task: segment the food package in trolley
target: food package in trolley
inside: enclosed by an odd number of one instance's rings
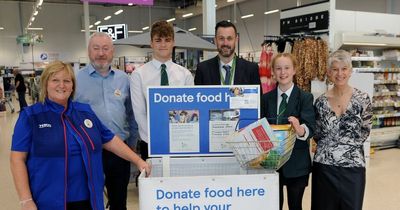
[[[262,163],[261,161],[261,166],[266,169],[274,169],[276,170],[280,168],[290,157],[294,143],[294,138],[293,140],[294,134],[292,128],[290,124],[287,124],[283,125],[271,125],[275,138],[274,142],[273,140],[274,147],[269,150],[268,156]]]
[[[275,150],[280,154],[284,154],[289,148],[290,150],[290,144],[287,144],[289,143],[285,141],[292,135],[291,129],[291,125],[289,124],[286,124],[282,125],[271,125],[271,127],[273,130],[274,136],[275,136],[277,141],[274,142],[274,150]]]
[[[281,157],[290,156],[289,151],[291,152],[292,147],[288,146],[286,142],[291,134],[291,129],[290,125],[270,125],[265,118],[263,118],[251,124],[232,135],[229,142],[236,157],[242,167],[257,168],[276,169],[281,166],[283,161]]]

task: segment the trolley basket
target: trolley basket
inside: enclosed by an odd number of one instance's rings
[[[254,169],[261,168],[273,170],[277,170],[285,164],[290,158],[296,139],[296,134],[290,125],[269,125],[267,121],[264,119],[259,120],[236,132],[230,136],[227,142],[231,147],[234,154],[241,167],[248,169]]]

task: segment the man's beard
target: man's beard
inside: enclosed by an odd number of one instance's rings
[[[219,54],[224,57],[229,57],[234,53],[235,49],[235,47],[231,48],[232,47],[224,45],[219,48],[218,49]],[[222,49],[224,48],[228,48],[228,52],[227,53]]]
[[[92,63],[92,64],[96,70],[103,72],[108,71],[111,65],[111,63],[102,64],[96,63],[95,61],[93,62]]]

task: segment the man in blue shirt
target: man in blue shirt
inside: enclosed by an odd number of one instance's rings
[[[127,74],[122,71],[110,68],[113,58],[114,48],[111,37],[104,33],[94,33],[90,38],[88,48],[90,63],[78,72],[77,77],[77,87],[75,99],[79,102],[90,104],[92,108],[103,124],[127,143],[133,149],[136,144],[136,139],[138,134],[137,125],[133,115],[130,95],[129,78]],[[107,189],[110,210],[126,210],[127,188],[130,176],[130,163],[108,151],[103,150],[103,164],[105,176],[105,185]]]

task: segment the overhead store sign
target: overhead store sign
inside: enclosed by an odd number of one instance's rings
[[[97,31],[99,32],[103,32],[109,34],[113,40],[114,41],[120,39],[124,39],[128,37],[127,29],[127,25],[125,24],[116,24],[114,25],[107,25],[97,26]]]
[[[154,0],[80,0],[83,2],[90,2],[107,3],[122,4],[126,4],[133,3],[135,5],[147,5],[152,6],[154,4]]]
[[[298,33],[302,33],[306,34],[318,31],[320,32],[329,30],[329,12],[330,6],[329,2],[321,2],[309,4],[298,7],[282,10],[280,14],[280,33],[283,35],[288,35]]]

